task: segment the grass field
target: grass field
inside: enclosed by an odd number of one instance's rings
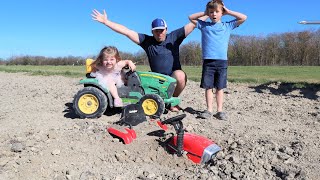
[[[229,66],[228,73],[228,81],[232,82],[259,83],[266,83],[275,81],[297,83],[320,84],[320,66]],[[26,72],[32,75],[43,75],[47,76],[52,75],[60,75],[70,77],[83,77],[85,74],[85,66],[8,66],[0,65],[0,71],[5,72]],[[186,72],[189,79],[196,81],[200,81],[202,68],[199,66],[195,67],[187,66],[183,66],[184,71]],[[137,71],[148,71],[151,69],[147,66],[142,66],[141,65],[137,66]]]

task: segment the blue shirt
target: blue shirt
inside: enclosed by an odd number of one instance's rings
[[[227,57],[228,45],[231,32],[234,28],[236,28],[237,23],[236,25],[237,20],[235,18],[235,20],[228,22],[218,22],[216,23],[199,20],[197,22],[197,28],[201,31],[202,37],[201,36],[202,48],[202,58],[205,59],[216,59],[225,60],[229,59]]]
[[[179,47],[182,42],[185,38],[185,32],[184,27],[182,27],[166,35],[166,39],[162,42],[157,42],[155,38],[151,36],[144,34],[139,33],[139,38],[140,44],[139,44],[145,51],[148,57],[148,59],[150,66],[152,72],[155,72],[167,75],[171,75],[175,70],[181,70],[181,66],[179,58]]]

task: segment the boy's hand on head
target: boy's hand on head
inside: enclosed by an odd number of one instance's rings
[[[223,6],[223,15],[225,15],[229,14],[230,10],[227,8],[225,7],[227,6]]]

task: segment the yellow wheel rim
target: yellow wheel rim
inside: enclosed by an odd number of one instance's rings
[[[152,99],[147,99],[143,101],[142,106],[143,109],[145,114],[151,116],[149,115],[153,115],[157,112],[158,108],[158,105],[156,101]]]
[[[81,112],[85,114],[92,114],[97,111],[97,110],[99,106],[99,102],[96,96],[95,96],[91,94],[85,94],[80,97],[78,102],[78,106]]]

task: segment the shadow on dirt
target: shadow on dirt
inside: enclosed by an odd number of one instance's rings
[[[151,136],[157,137],[159,138],[154,141],[157,141],[159,145],[160,146],[169,154],[174,154],[174,152],[168,145],[169,143],[172,139],[174,135],[173,133],[167,133],[163,130],[158,130],[151,132],[146,135]]]
[[[73,107],[73,103],[67,103],[65,104],[66,108],[63,112],[65,113],[64,116],[64,117],[73,119],[80,118],[74,111]]]
[[[172,148],[167,145],[169,144],[171,140],[170,138],[165,140],[157,139],[155,140],[158,142],[159,146],[160,146],[169,154],[173,155],[175,152]]]
[[[320,88],[320,84],[299,83],[294,83],[278,82],[271,82],[263,84],[262,84],[258,86],[252,86],[248,88],[256,89],[254,90],[259,93],[264,93],[269,92],[275,95],[279,95],[293,97],[301,97],[313,100],[317,100],[319,98]]]
[[[202,111],[196,110],[191,107],[188,107],[184,109],[184,112],[187,112],[194,115],[198,115],[196,117],[196,119],[203,119],[199,116],[200,114],[200,113],[204,112]]]
[[[201,111],[193,109],[192,107],[188,107],[186,108],[182,111],[187,112],[194,115],[195,113],[197,115],[201,113]]]
[[[116,114],[121,114],[122,112],[122,108],[110,108],[108,107],[105,112],[104,115],[108,116],[112,116]]]
[[[71,102],[65,104],[66,108],[63,112],[65,113],[64,116],[64,117],[74,119],[78,119],[80,118],[75,112],[73,108],[73,103],[69,103]],[[104,115],[108,116],[112,116],[116,114],[120,114],[122,112],[122,108],[110,108],[108,107],[104,114]]]

